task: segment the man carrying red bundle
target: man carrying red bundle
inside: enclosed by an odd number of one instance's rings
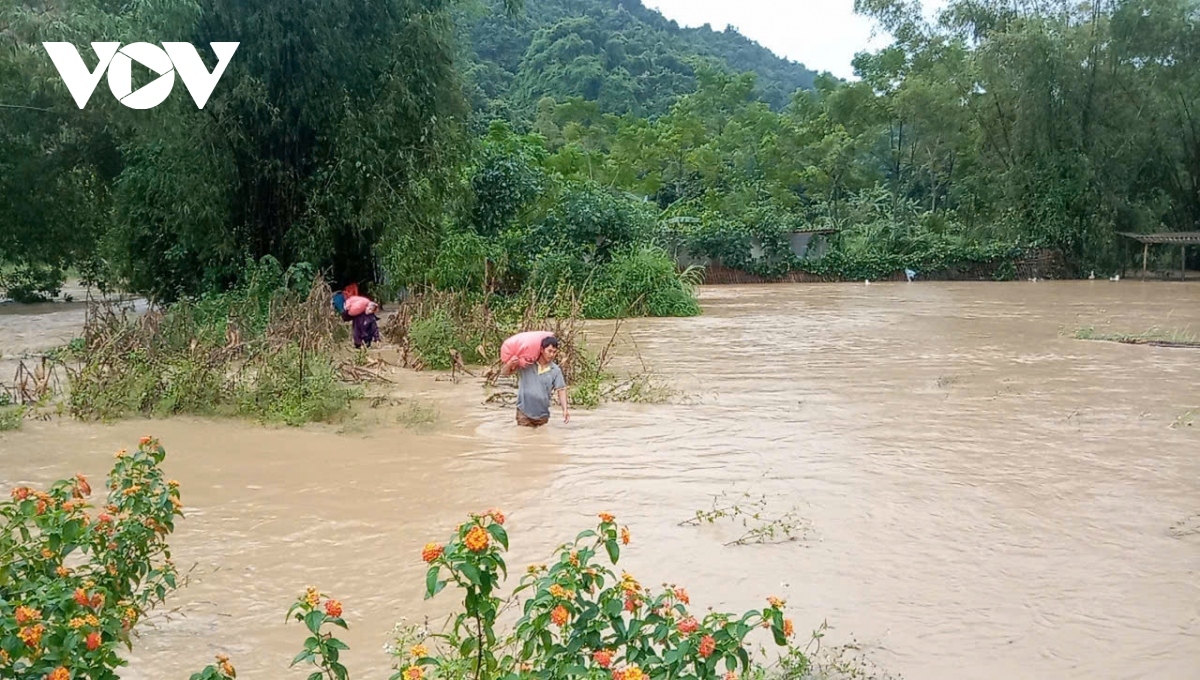
[[[556,391],[563,414],[563,423],[569,422],[570,416],[567,401],[566,383],[561,369],[554,360],[558,352],[559,340],[551,335],[541,339],[541,351],[536,361],[530,362],[516,354],[502,365],[501,374],[506,376],[518,371],[518,394],[516,418],[518,425],[537,428],[548,423],[552,398]]]

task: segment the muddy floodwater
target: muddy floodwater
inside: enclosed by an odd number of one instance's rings
[[[168,448],[167,472],[181,482],[187,516],[172,539],[176,561],[193,579],[143,631],[123,678],[185,678],[221,652],[231,655],[241,678],[291,678],[288,666],[305,633],[283,613],[305,586],[315,585],[342,599],[350,626],[348,664],[355,678],[387,678],[388,660],[381,650],[394,621],[444,615],[453,591],[423,602],[422,544],[442,540],[467,513],[498,506],[507,512],[513,571],[546,559],[553,547],[611,510],[633,533],[620,565],[647,584],[671,582],[687,586],[694,605],[738,611],[762,606],[769,595],[785,596],[801,636],[828,620],[827,644],[856,643],[877,667],[906,678],[1200,678],[1200,534],[1170,530],[1200,513],[1200,421],[1200,355],[1200,351],[1074,340],[1076,328],[1137,334],[1153,327],[1200,332],[1200,284],[1084,281],[1078,282],[855,284],[708,287],[702,290],[702,318],[638,320],[622,326],[620,348],[627,361],[635,351],[681,394],[669,404],[609,404],[534,432],[516,430],[510,410],[483,404],[484,390],[469,379],[456,385],[429,374],[399,374],[397,390],[437,413],[427,431],[392,424],[284,429],[186,419],[101,425],[29,422],[21,432],[0,434],[0,483],[43,483],[81,471],[102,477],[114,451],[152,433]],[[741,534],[729,523],[700,528],[678,525],[721,494],[766,496],[774,513],[795,509],[812,527],[804,539],[779,546],[724,546]],[[23,338],[22,329],[0,314],[0,349]]]

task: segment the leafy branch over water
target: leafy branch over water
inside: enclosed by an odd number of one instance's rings
[[[810,523],[799,515],[795,507],[778,517],[772,517],[767,508],[768,503],[766,495],[756,498],[747,493],[742,494],[739,500],[729,501],[727,493],[714,496],[711,510],[697,510],[694,517],[679,522],[677,526],[699,526],[705,523],[714,524],[721,520],[739,521],[745,532],[738,538],[724,545],[769,544],[790,542],[806,536],[811,527]]]

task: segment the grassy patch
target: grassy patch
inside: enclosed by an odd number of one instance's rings
[[[25,406],[17,405],[0,406],[0,432],[18,430],[21,426],[24,420],[27,410]]]
[[[1106,333],[1099,332],[1092,326],[1077,329],[1074,335],[1076,339],[1171,347],[1200,348],[1200,337],[1187,330],[1152,328],[1140,334]]]
[[[99,303],[88,313],[82,343],[75,343],[63,354],[79,364],[71,373],[69,404],[72,415],[80,419],[109,421],[131,416],[169,416],[179,414],[244,417],[264,422],[298,425],[311,421],[332,422],[347,413],[351,402],[362,390],[347,383],[344,366],[335,358],[337,340],[344,339],[345,329],[332,310],[330,288],[320,280],[296,282],[264,261],[243,286],[226,294],[184,301],[137,316],[113,303]]]
[[[437,410],[432,406],[410,401],[397,415],[397,421],[407,429],[418,431],[427,431],[433,428],[438,419]]]

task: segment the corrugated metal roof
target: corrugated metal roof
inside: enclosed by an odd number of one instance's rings
[[[1142,234],[1126,233],[1122,232],[1121,235],[1131,238],[1143,243],[1152,244],[1200,245],[1200,232],[1167,232],[1147,234]]]

